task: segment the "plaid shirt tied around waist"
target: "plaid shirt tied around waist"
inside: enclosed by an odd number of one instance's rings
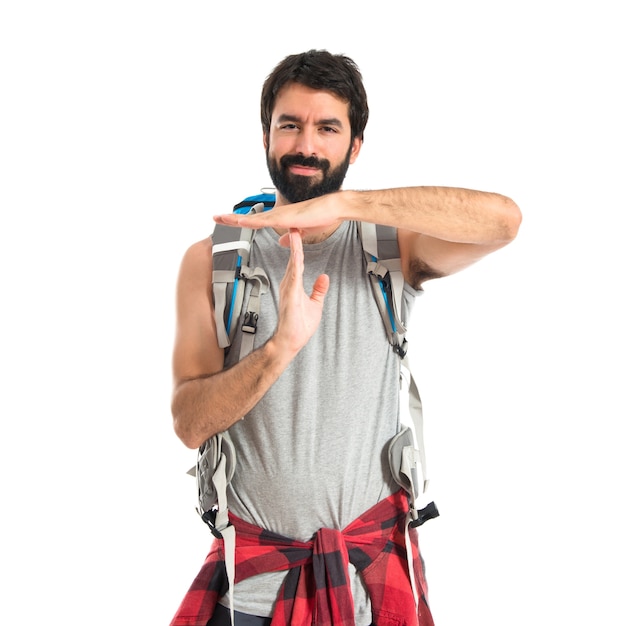
[[[402,490],[377,503],[343,530],[322,529],[308,542],[295,541],[265,530],[231,515],[230,519],[236,530],[235,567],[235,582],[263,573],[288,570],[274,609],[271,626],[304,626],[310,624],[324,626],[354,626],[354,608],[348,570],[349,561],[360,572],[371,599],[373,621],[376,626],[434,626],[427,600],[427,587],[415,529],[410,530],[418,604],[416,608],[408,570],[405,531],[408,502]],[[226,594],[228,589],[222,540],[215,540],[210,552],[169,626],[205,626],[212,615],[218,599]]]

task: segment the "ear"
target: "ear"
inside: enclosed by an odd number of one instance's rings
[[[263,142],[264,150],[266,151],[268,150],[269,142],[268,134],[264,131],[263,134]]]
[[[363,140],[359,138],[354,138],[350,154],[350,159],[349,163],[352,164],[355,162],[360,152]]]

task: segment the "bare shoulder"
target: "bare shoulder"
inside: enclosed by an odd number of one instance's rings
[[[188,247],[183,256],[182,265],[204,265],[207,261],[212,263],[212,254],[213,246],[211,236],[194,243]]]
[[[180,267],[179,276],[179,288],[189,287],[199,282],[206,283],[211,274],[212,268],[212,239],[210,237],[196,242],[188,247],[183,256]]]

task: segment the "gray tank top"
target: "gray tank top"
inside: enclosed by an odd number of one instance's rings
[[[228,494],[230,511],[242,519],[292,539],[308,542],[321,527],[342,529],[368,509],[398,489],[391,476],[385,454],[387,442],[399,431],[399,362],[386,337],[384,327],[367,277],[356,222],[344,222],[326,241],[304,246],[304,288],[309,295],[315,280],[322,272],[330,276],[330,288],[326,297],[321,324],[314,336],[250,413],[229,429],[237,454],[237,468]],[[270,280],[270,291],[262,296],[255,343],[256,348],[269,339],[276,328],[280,285],[290,252],[278,244],[278,235],[269,228],[257,232],[249,264],[264,269]],[[285,572],[258,575],[235,586],[235,609],[247,613],[269,617]],[[357,625],[371,623],[371,614],[366,593],[357,574],[352,570]],[[237,333],[226,360],[227,367],[238,359],[241,333]],[[406,283],[403,298],[409,312],[416,292]]]

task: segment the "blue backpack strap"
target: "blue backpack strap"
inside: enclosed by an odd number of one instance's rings
[[[422,404],[418,389],[408,361],[406,333],[407,329],[402,297],[404,282],[396,228],[362,222],[361,221],[358,225],[366,264],[366,270],[371,279],[373,293],[383,320],[389,341],[400,358],[401,388],[404,392],[403,406],[408,406],[410,420],[392,441],[389,447],[389,461],[394,480],[408,492],[410,501],[409,523],[413,528],[438,515],[436,505],[425,496],[428,480],[424,445]]]
[[[264,210],[268,210],[274,207],[275,201],[275,193],[264,192],[263,193],[247,197],[233,207],[233,212],[238,213],[248,213],[251,207],[252,207],[259,203],[263,203],[264,207]]]
[[[212,235],[213,247],[213,281],[214,315],[220,347],[227,350],[238,327],[241,312],[246,281],[253,281],[248,307],[241,330],[245,333],[240,358],[245,357],[244,351],[251,351],[260,307],[260,296],[267,290],[269,283],[264,271],[259,268],[252,270],[249,266],[250,251],[255,234],[255,230],[216,224]],[[198,500],[197,511],[214,535],[223,540],[226,576],[230,601],[231,624],[234,624],[235,530],[228,518],[227,488],[235,470],[236,462],[235,450],[227,431],[213,436],[199,448],[196,465],[189,473],[196,475]],[[262,194],[250,196],[234,207],[235,212],[244,213],[268,210],[274,206],[275,198],[273,194]]]
[[[248,310],[244,315],[242,330],[246,333],[243,349],[247,353],[251,351],[260,305],[260,296],[267,291],[269,284],[264,271],[259,268],[251,269],[248,264],[252,242],[256,231],[248,229],[217,224],[212,235],[213,243],[213,276],[214,312],[219,346],[226,349],[231,345],[232,339],[239,325],[244,293],[245,281],[249,280],[254,282]],[[253,196],[249,196],[235,206],[233,212],[245,213],[269,210],[274,206],[275,198],[273,194],[264,193]]]
[[[366,270],[372,282],[373,292],[375,298],[383,320],[389,341],[399,355],[403,357],[406,352],[406,328],[402,303],[402,295],[404,282],[396,228],[363,222],[359,222],[358,226],[366,262]]]

